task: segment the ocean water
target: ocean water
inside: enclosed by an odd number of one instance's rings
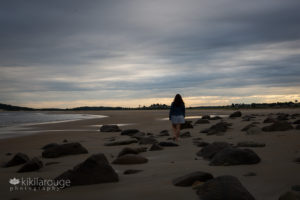
[[[34,131],[30,130],[26,125],[40,124],[45,123],[54,123],[59,122],[79,120],[83,119],[102,118],[107,116],[102,115],[80,114],[63,114],[46,112],[16,111],[12,111],[8,112],[0,112],[0,138],[16,137],[28,134],[34,133]]]
[[[18,111],[14,112],[0,112],[0,127],[14,126],[16,125],[35,124],[42,123],[57,122],[61,121],[78,120],[83,119],[100,118],[105,117],[107,116],[100,115],[80,114],[58,114],[56,113],[54,114],[46,112],[35,112],[21,111]]]

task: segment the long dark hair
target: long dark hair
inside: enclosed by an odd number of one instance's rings
[[[184,103],[180,94],[176,94],[175,99],[174,97],[173,103],[175,106],[179,106],[184,105]]]

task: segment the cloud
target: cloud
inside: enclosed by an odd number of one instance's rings
[[[46,2],[32,0],[24,2],[10,1],[2,3],[0,10],[0,71],[0,100],[8,103],[13,102],[24,105],[34,101],[36,105],[50,105],[53,101],[66,102],[58,105],[78,105],[78,103],[99,102],[104,104],[108,98],[113,105],[119,98],[133,101],[143,97],[151,99],[160,98],[162,102],[179,92],[188,98],[198,96],[198,105],[200,96],[214,96],[221,97],[220,104],[230,101],[231,97],[247,97],[258,102],[258,99],[249,96],[262,95],[264,90],[270,95],[292,95],[299,94],[300,28],[298,24],[300,17],[298,10],[300,2],[296,0],[274,1],[267,0],[246,2],[236,0],[198,1],[194,0],[182,1],[167,0],[161,1],[98,1],[94,0],[82,1],[52,1]]]

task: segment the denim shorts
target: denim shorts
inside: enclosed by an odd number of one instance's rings
[[[172,124],[184,124],[185,122],[184,116],[182,115],[172,115],[171,118]]]

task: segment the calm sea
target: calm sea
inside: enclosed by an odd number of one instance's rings
[[[22,135],[26,133],[26,128],[23,127],[27,125],[46,123],[52,123],[65,121],[69,121],[85,119],[100,118],[107,117],[102,115],[80,114],[64,114],[44,112],[17,111],[15,112],[9,111],[11,112],[0,112],[0,138],[15,137],[19,135]],[[15,132],[17,131],[18,133]],[[22,134],[20,133],[23,132]]]

